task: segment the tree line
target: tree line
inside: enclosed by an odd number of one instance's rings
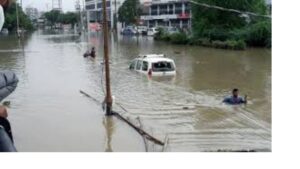
[[[192,0],[196,3],[191,3],[192,7],[192,29],[188,34],[185,32],[181,32],[180,35],[168,35],[163,32],[159,33],[156,39],[170,41],[177,44],[192,44],[225,48],[238,48],[242,49],[246,46],[254,46],[271,47],[272,39],[271,33],[272,31],[272,22],[270,18],[259,17],[247,15],[241,15],[236,13],[204,7],[196,4],[197,2],[218,6],[225,8],[234,9],[242,11],[252,12],[261,15],[267,15],[271,13],[270,9],[264,0]],[[120,8],[118,14],[119,21],[127,25],[136,24],[142,12],[139,0],[125,0],[125,1]]]
[[[16,9],[18,9],[19,23],[19,27],[26,30],[30,31],[34,29],[33,25],[30,20],[29,18],[24,12],[19,4],[16,5],[16,4],[14,1],[6,11],[5,14],[5,22],[3,28],[7,28],[10,31],[16,31],[17,29],[17,16]]]
[[[77,23],[79,22],[79,17],[80,17],[78,13],[72,12],[63,13],[57,10],[52,10],[50,11],[43,14],[45,15],[43,15],[48,22],[50,26],[53,26],[58,23],[61,24],[71,24],[73,26]]]
[[[229,12],[208,8],[203,7],[193,3],[192,8],[192,15],[193,13],[192,24],[193,34],[194,38],[206,38],[211,41],[215,41],[218,40],[222,42],[230,40],[233,41],[237,41],[237,40],[245,42],[249,46],[271,46],[271,19],[262,17],[256,17],[248,15],[239,15],[235,13]],[[251,12],[262,15],[266,15],[270,13],[267,6],[265,0],[221,0],[192,0],[194,1],[223,7],[243,11]]]

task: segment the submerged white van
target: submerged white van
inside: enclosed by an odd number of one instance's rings
[[[148,54],[146,55],[141,55],[137,58],[131,61],[129,68],[131,70],[133,70],[143,74],[146,74],[152,76],[175,76],[176,74],[176,66],[174,60],[165,57],[165,55],[161,54]]]

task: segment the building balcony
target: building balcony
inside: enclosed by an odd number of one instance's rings
[[[190,18],[190,14],[186,13],[181,13],[183,14],[173,14],[169,15],[171,14],[159,15],[145,15],[141,16],[141,20],[163,20],[178,19],[188,19]]]

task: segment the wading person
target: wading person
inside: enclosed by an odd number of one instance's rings
[[[93,58],[97,57],[96,56],[95,46],[94,48],[93,46],[90,52],[88,50],[86,53],[85,52],[83,56],[85,57],[85,58],[89,56]]]
[[[246,104],[247,102],[247,96],[243,97],[245,98],[239,97],[239,90],[237,89],[233,89],[232,92],[232,96],[226,97],[223,101],[224,103],[233,105],[242,104]]]
[[[92,47],[90,55],[93,59],[94,57],[95,59],[96,55],[95,47]]]

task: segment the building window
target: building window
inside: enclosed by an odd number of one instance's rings
[[[167,5],[169,6],[169,10],[168,14],[174,14],[174,5],[172,4]]]
[[[86,10],[94,10],[95,8],[95,4],[90,4],[92,5],[86,5]]]
[[[181,14],[182,12],[182,3],[176,3],[175,6],[175,14]]]
[[[102,8],[102,2],[98,3],[97,4],[97,8],[100,9]],[[106,7],[110,7],[110,1],[106,1]]]
[[[184,13],[186,13],[190,14],[191,8],[191,4],[189,3],[185,3],[185,9]]]
[[[160,5],[159,8],[159,15],[168,14],[167,5]]]
[[[151,15],[157,15],[158,11],[157,9],[157,5],[152,5],[151,8]]]

